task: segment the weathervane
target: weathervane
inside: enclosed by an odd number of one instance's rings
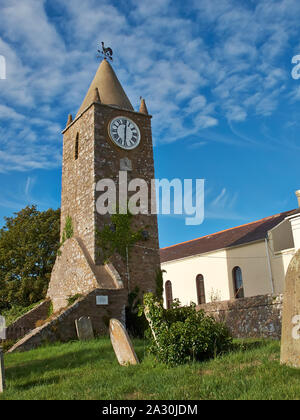
[[[102,46],[102,50],[98,49],[98,53],[101,55],[97,57],[103,57],[105,60],[108,59],[112,61],[113,61],[112,54],[113,56],[113,52],[111,48],[110,47],[106,47],[104,46],[104,42],[101,42]]]

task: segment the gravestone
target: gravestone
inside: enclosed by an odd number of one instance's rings
[[[2,316],[0,316],[0,340],[5,340],[6,338],[6,322],[4,317]]]
[[[110,336],[113,348],[115,352],[117,358],[120,365],[135,365],[139,363],[139,361],[137,357],[127,332],[121,322],[115,319],[110,320],[109,328]]]
[[[4,365],[4,361],[2,349],[0,346],[0,392],[1,394],[4,390],[5,386],[5,378]]]
[[[82,317],[77,320],[75,320],[76,329],[78,338],[80,341],[90,340],[94,339],[94,335],[93,331],[92,324],[90,317]]]
[[[283,304],[282,325],[281,352],[281,363],[293,367],[300,368],[300,249],[293,258],[290,264],[286,275],[284,300]]]

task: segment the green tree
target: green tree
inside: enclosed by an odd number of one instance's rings
[[[0,231],[0,310],[7,309],[15,305],[22,306],[28,306],[44,298],[46,294],[52,269],[56,256],[59,245],[60,210],[55,210],[51,209],[41,212],[37,210],[36,206],[27,206],[12,217],[6,217],[4,226]]]

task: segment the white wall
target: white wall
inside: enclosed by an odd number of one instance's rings
[[[295,216],[297,217],[294,217],[290,220],[291,224],[294,241],[296,251],[300,249],[300,216]]]
[[[180,260],[162,263],[162,269],[167,271],[164,275],[164,281],[170,280],[172,283],[173,299],[178,298],[183,305],[187,305],[191,302],[197,303],[196,278],[198,274],[202,274],[204,278],[206,302],[210,302],[212,294],[219,295],[219,300],[229,300],[229,295],[227,273],[226,251],[218,251],[206,255],[187,258]]]
[[[183,305],[187,305],[191,302],[197,303],[196,278],[198,274],[202,274],[204,278],[206,302],[211,302],[213,296],[218,300],[228,300],[234,298],[234,292],[232,270],[238,265],[242,271],[245,297],[248,297],[272,293],[272,286],[265,241],[263,240],[255,243],[240,246],[233,248],[190,257],[179,260],[162,263],[162,269],[167,271],[164,275],[164,282],[170,280],[172,284],[173,299],[178,298]],[[274,288],[275,293],[284,293],[284,281],[289,263],[294,254],[294,250],[289,250],[278,253],[274,253],[271,249],[269,254]]]
[[[271,280],[269,272],[265,241],[261,241],[255,243],[244,245],[227,250],[228,266],[228,277],[230,292],[230,297],[234,299],[233,282],[233,276],[232,274],[234,267],[239,266],[242,271],[244,290],[245,297],[249,297],[271,293],[272,291]]]

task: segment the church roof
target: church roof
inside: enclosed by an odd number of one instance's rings
[[[94,102],[95,94],[95,90],[98,89],[99,94],[101,103],[108,105],[118,106],[123,109],[134,110],[114,71],[108,61],[104,59],[101,63],[91,84],[84,100],[77,114],[77,116],[85,110],[90,104]]]
[[[160,249],[161,262],[166,262],[192,256],[232,247],[246,244],[264,239],[269,231],[283,221],[286,217],[291,216],[300,212],[299,207],[298,209],[289,211],[272,216],[253,222],[226,230],[168,247]]]

